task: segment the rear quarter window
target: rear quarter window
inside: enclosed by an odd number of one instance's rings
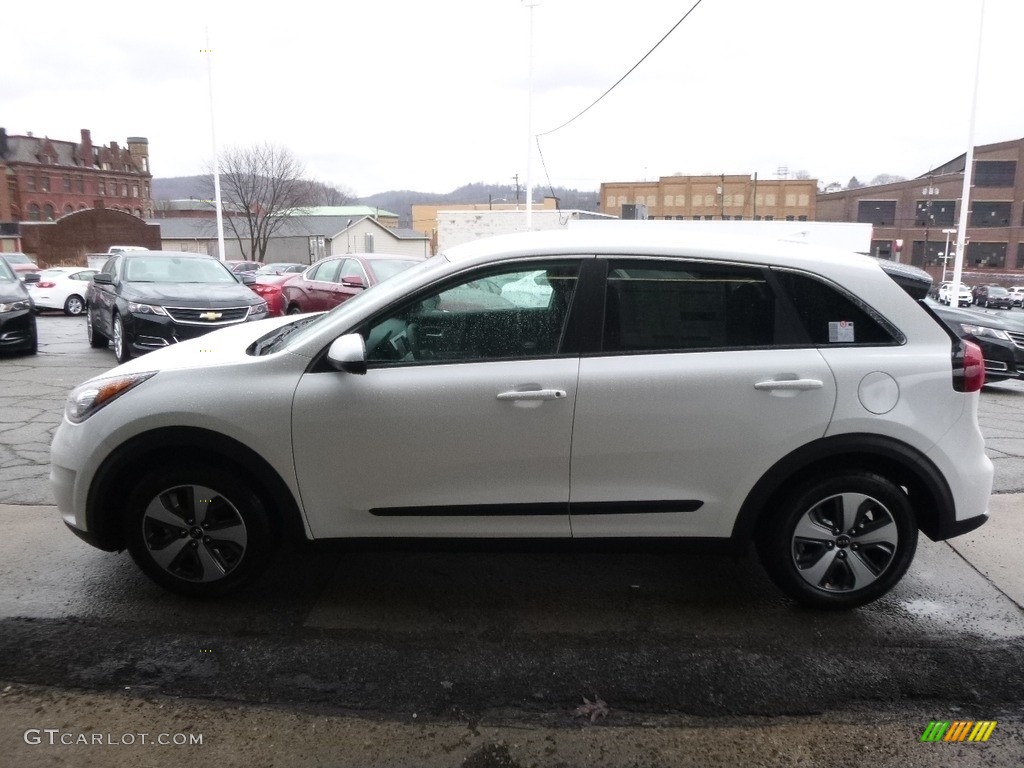
[[[793,272],[776,270],[774,274],[789,298],[811,342],[818,346],[871,345],[900,344],[903,336],[866,305],[838,288],[811,276]]]

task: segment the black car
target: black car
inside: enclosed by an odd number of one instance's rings
[[[1003,315],[974,310],[954,309],[931,303],[930,308],[959,336],[974,342],[981,347],[985,361],[986,381],[994,382],[1003,380],[1024,378],[1024,323]]]
[[[24,284],[4,259],[0,259],[0,352],[20,352],[35,355],[38,346],[36,322],[33,302]],[[25,276],[25,282],[38,282],[38,274],[34,273]]]
[[[159,251],[136,251],[114,254],[94,277],[87,291],[89,340],[92,347],[102,348],[112,341],[116,359],[122,363],[134,356],[202,335],[218,328],[267,317],[267,304],[248,287],[249,276],[236,276],[220,261],[212,257],[194,253]]]
[[[986,308],[1000,308],[1011,309],[1013,306],[1013,298],[1007,289],[999,286],[986,285],[978,288],[975,294],[975,303]]]

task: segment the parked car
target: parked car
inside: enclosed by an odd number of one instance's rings
[[[65,314],[75,316],[83,314],[86,309],[86,296],[89,283],[98,270],[75,267],[48,268],[39,273],[39,281],[28,285],[28,290],[33,299],[37,312],[48,309],[53,310],[62,310]]]
[[[1024,379],[1024,324],[1010,316],[965,309],[956,309],[933,305],[934,312],[958,335],[975,343],[981,348],[984,358],[986,381],[993,382],[1010,379]]]
[[[119,367],[73,389],[53,440],[51,481],[61,518],[86,541],[109,552],[126,548],[147,576],[170,590],[197,595],[222,594],[253,580],[286,534],[309,538],[686,539],[744,547],[753,542],[769,575],[788,596],[811,607],[838,608],[867,604],[895,586],[913,559],[919,529],[936,541],[966,533],[985,523],[993,473],[976,417],[985,366],[979,346],[958,337],[871,258],[804,245],[611,226],[475,240],[432,257],[324,313],[235,326]],[[525,305],[492,292],[527,276],[549,296],[543,305],[531,289]]]
[[[9,252],[7,253],[0,253],[0,260],[4,260],[20,279],[24,280],[26,274],[37,273],[41,270],[36,263],[26,254],[19,252]]]
[[[37,332],[33,301],[26,286],[39,278],[34,274],[28,274],[23,280],[19,278],[5,259],[0,259],[0,352],[16,352],[35,354],[38,347]]]
[[[253,272],[261,268],[263,262],[247,260],[228,260],[223,263],[234,273]]]
[[[112,342],[116,359],[122,363],[134,356],[202,335],[220,327],[266,318],[267,304],[249,289],[238,276],[213,257],[193,253],[162,251],[128,251],[113,256],[93,278],[86,295],[88,307],[88,336],[91,346],[101,348]]]
[[[1024,306],[1024,286],[1015,286],[1008,289],[1008,292],[1011,298],[1012,306]]]
[[[988,285],[981,286],[975,295],[975,303],[986,308],[997,308],[1011,309],[1013,305],[1013,301],[1007,289],[999,286]]]
[[[281,287],[286,314],[293,314],[328,310],[372,286],[405,270],[423,260],[423,257],[379,254],[350,254],[322,259],[285,283]]]
[[[253,282],[249,287],[267,303],[268,311],[268,317],[278,317],[285,314],[285,301],[282,291],[282,285],[298,275],[294,271],[278,274],[266,274],[250,273],[253,277]]]
[[[951,307],[954,302],[953,295],[954,291],[952,282],[946,282],[941,284],[938,293],[938,301]],[[973,300],[971,289],[966,284],[961,284],[956,299],[956,305],[966,307],[971,305]]]
[[[297,263],[272,263],[265,264],[253,273],[257,279],[267,276],[298,273],[304,271],[309,265]]]

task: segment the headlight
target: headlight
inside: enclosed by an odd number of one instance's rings
[[[989,327],[969,324],[961,324],[963,331],[968,334],[978,337],[985,337],[994,338],[1006,341],[1011,341],[1011,339],[1005,331]]]
[[[268,311],[268,307],[265,301],[258,304],[252,305],[250,309],[250,316],[254,316],[264,314]]]
[[[160,306],[151,305],[133,302],[128,302],[128,308],[131,313],[144,314],[153,314],[166,316],[167,312]]]
[[[65,415],[72,423],[81,423],[103,407],[151,377],[155,375],[155,371],[146,373],[128,374],[89,381],[77,387],[69,394],[65,408]]]
[[[0,313],[6,313],[21,310],[28,309],[33,305],[29,299],[6,303],[0,303]]]

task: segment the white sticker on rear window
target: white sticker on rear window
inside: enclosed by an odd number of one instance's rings
[[[854,336],[854,323],[851,321],[840,321],[836,322],[829,322],[829,343],[853,343],[855,339]]]

